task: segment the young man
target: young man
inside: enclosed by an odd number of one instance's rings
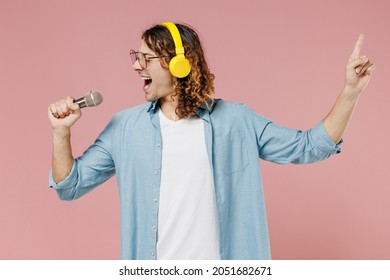
[[[81,111],[71,96],[49,105],[48,114],[53,132],[53,154],[50,186],[56,189],[61,199],[70,200],[76,199],[90,191],[116,174],[119,188],[121,205],[121,258],[126,259],[270,259],[269,241],[259,162],[259,158],[278,163],[310,163],[325,159],[340,151],[341,139],[360,94],[367,84],[374,67],[367,57],[359,56],[364,37],[360,36],[346,67],[345,86],[328,115],[315,127],[306,131],[302,131],[281,127],[260,116],[244,105],[213,99],[214,88],[213,84],[214,76],[209,71],[198,36],[194,30],[185,25],[166,23],[150,28],[143,33],[139,51],[130,51],[134,69],[144,81],[146,103],[117,113],[95,142],[81,157],[73,159],[70,141],[70,128],[81,116]]]

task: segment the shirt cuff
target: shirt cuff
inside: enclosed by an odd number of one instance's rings
[[[341,139],[339,143],[335,144],[326,131],[322,120],[318,125],[311,129],[311,136],[314,141],[315,145],[321,150],[326,153],[331,154],[336,154],[341,152],[341,144],[343,143],[343,139]]]
[[[77,181],[77,164],[76,160],[75,160],[73,165],[71,171],[67,177],[60,182],[58,183],[55,182],[53,177],[52,170],[50,170],[49,179],[49,187],[55,189],[60,189],[64,190],[65,189],[69,189],[76,185]]]

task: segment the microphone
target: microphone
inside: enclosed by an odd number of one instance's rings
[[[91,107],[93,107],[98,105],[103,102],[103,97],[101,93],[97,91],[91,91],[84,96],[84,97],[74,100],[75,101],[73,102],[78,104],[80,108]]]

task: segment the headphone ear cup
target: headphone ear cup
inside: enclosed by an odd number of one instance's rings
[[[191,66],[189,60],[183,56],[182,57],[178,56],[174,56],[169,63],[169,68],[170,72],[174,77],[178,78],[182,78],[187,77],[191,70]]]

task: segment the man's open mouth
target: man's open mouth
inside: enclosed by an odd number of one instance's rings
[[[152,79],[150,77],[142,76],[141,77],[144,81],[144,88],[145,90],[149,87],[152,82]]]

